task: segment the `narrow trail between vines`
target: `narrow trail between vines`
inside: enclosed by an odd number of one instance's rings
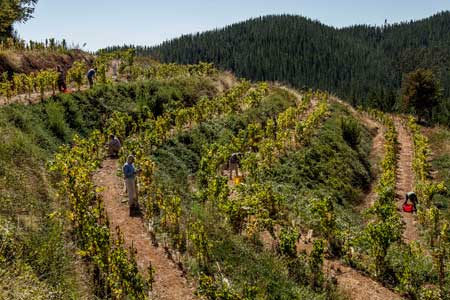
[[[371,278],[346,265],[339,261],[325,259],[324,264],[324,269],[334,276],[337,280],[338,288],[342,291],[352,300],[383,300],[387,299],[391,300],[404,299],[402,297]],[[384,135],[385,129],[383,125],[364,114],[359,112],[350,105],[337,98],[333,97],[330,100],[345,106],[354,117],[367,126],[371,133],[374,134],[369,160],[372,162],[380,162],[384,154],[384,148],[385,140]],[[365,195],[357,209],[361,211],[370,207],[375,203],[377,196],[375,189],[379,178],[375,178],[368,191]],[[374,167],[372,171],[378,176],[378,167]],[[310,243],[308,248],[312,249],[312,244]]]
[[[397,183],[396,187],[397,205],[401,215],[402,219],[405,224],[405,230],[403,236],[404,241],[408,243],[419,239],[419,235],[417,227],[417,221],[414,215],[410,213],[403,212],[402,206],[404,202],[406,193],[414,190],[414,175],[412,167],[412,163],[414,150],[413,141],[411,135],[405,127],[404,120],[395,115],[394,120],[395,126],[398,133],[399,151],[399,156],[397,172]]]
[[[51,91],[46,91],[44,94],[44,100],[42,100],[41,94],[39,93],[31,93],[30,97],[26,94],[22,94],[13,96],[9,100],[4,97],[0,97],[0,106],[14,104],[20,104],[25,105],[36,104],[47,99],[53,96],[53,92]],[[70,88],[67,93],[74,93],[79,92],[78,90],[74,88]],[[90,88],[87,86],[82,86],[80,90],[80,91],[84,91]],[[58,91],[54,95],[65,94]]]
[[[94,175],[94,181],[96,186],[104,188],[101,193],[110,224],[111,232],[115,232],[115,228],[118,226],[123,234],[126,246],[131,248],[132,244],[136,250],[136,260],[141,274],[147,274],[147,269],[151,263],[155,270],[155,282],[153,285],[153,299],[166,300],[190,300],[196,299],[194,296],[194,288],[190,286],[183,274],[171,260],[167,256],[163,247],[155,247],[152,243],[150,236],[141,218],[133,218],[129,217],[129,209],[127,203],[121,203],[123,190],[123,182],[116,174],[118,164],[116,160],[108,159],[102,162],[102,166]]]

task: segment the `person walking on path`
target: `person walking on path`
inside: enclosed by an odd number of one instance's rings
[[[88,71],[87,76],[87,77],[90,88],[92,88],[94,83],[94,78],[96,74],[97,69],[96,68],[92,68]]]
[[[233,153],[230,158],[228,163],[229,177],[231,179],[232,179],[233,171],[235,171],[236,177],[239,176],[240,157],[243,155],[240,153]]]
[[[409,200],[410,200],[413,206],[413,212],[417,212],[417,208],[416,206],[418,202],[418,200],[417,195],[413,192],[407,192],[405,196],[406,198],[404,203],[403,206],[407,205],[408,201]]]
[[[111,134],[109,137],[108,148],[108,153],[110,157],[111,158],[116,159],[114,158],[118,158],[119,152],[121,148],[121,144],[120,141],[115,135]]]
[[[58,74],[57,85],[58,83],[58,90],[61,92],[66,92],[67,88],[66,83],[66,75],[64,70],[59,64],[56,69],[56,70]]]
[[[135,157],[133,155],[129,155],[126,162],[123,167],[123,171],[126,187],[128,194],[128,199],[130,212],[130,216],[136,216],[140,213],[138,201],[138,193],[136,177],[139,172],[134,166]]]

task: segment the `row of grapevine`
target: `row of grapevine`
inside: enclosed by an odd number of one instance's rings
[[[15,96],[25,95],[30,100],[33,93],[38,92],[43,101],[46,92],[51,91],[54,96],[58,87],[59,73],[55,70],[43,70],[29,74],[21,73],[14,73],[10,80],[7,72],[3,73],[0,82],[0,96],[4,97],[8,100]],[[86,80],[87,64],[83,61],[76,61],[67,72],[67,78],[69,83],[74,83],[77,87],[79,91]]]
[[[3,41],[0,41],[0,51],[5,51],[9,50],[16,51],[34,51],[39,50],[52,51],[67,52],[69,48],[68,44],[67,44],[66,40],[59,41],[53,38],[47,39],[43,42],[30,41],[26,42],[25,40],[14,38],[7,38]]]
[[[385,272],[386,264],[385,260],[389,247],[394,243],[401,240],[402,236],[403,228],[400,215],[397,210],[396,199],[395,201],[397,159],[398,153],[398,134],[395,127],[393,119],[389,116],[377,110],[370,110],[369,114],[376,119],[386,127],[385,138],[385,155],[381,163],[381,168],[382,172],[376,190],[378,197],[374,205],[368,211],[369,221],[364,231],[363,235],[370,246],[369,254],[372,259],[372,269],[376,277],[381,278]]]
[[[433,202],[433,197],[437,194],[446,192],[446,188],[444,182],[435,183],[431,179],[430,170],[431,172],[431,165],[429,161],[431,152],[427,137],[422,134],[418,125],[413,117],[409,118],[408,126],[414,142],[414,151],[413,168],[416,180],[416,188],[421,204],[418,214],[420,223],[422,224],[426,232],[427,240],[436,270],[438,271],[440,292],[443,296],[446,292],[444,287],[448,270],[448,265],[450,261],[450,254],[447,249],[450,247],[450,224],[448,220],[444,219],[442,213]]]
[[[43,99],[46,91],[51,91],[55,93],[57,88],[58,72],[51,70],[43,70],[38,72],[29,74],[25,74],[21,73],[17,74],[14,74],[11,80],[8,79],[8,75],[6,72],[2,74],[0,85],[0,96],[2,96],[9,100],[14,96],[19,95],[27,95],[28,99],[31,99],[31,94],[36,92],[40,94],[41,99]]]
[[[125,250],[123,237],[118,227],[116,237],[110,231],[108,220],[101,198],[91,179],[92,174],[99,166],[103,155],[100,145],[104,144],[106,138],[96,130],[88,139],[74,138],[72,149],[68,146],[61,147],[49,169],[59,177],[58,190],[59,195],[69,203],[68,217],[72,222],[73,232],[78,243],[79,255],[89,261],[92,267],[92,274],[94,278],[96,293],[100,298],[117,299],[123,299],[127,297],[131,299],[145,299],[150,284],[139,273],[134,256],[135,249]]]
[[[130,49],[123,51],[118,51],[109,53],[105,52],[99,53],[96,59],[96,62],[101,62],[100,66],[102,65],[107,65],[114,60],[120,63],[118,69],[119,74],[124,75],[128,81],[148,80],[151,79],[163,80],[169,78],[184,76],[207,76],[217,74],[218,72],[211,63],[199,62],[198,64],[186,65],[174,64],[176,63],[161,64],[154,61],[143,63],[136,62],[134,49]]]
[[[426,208],[430,208],[432,205],[432,200],[434,195],[445,191],[445,187],[443,182],[435,184],[430,180],[431,176],[430,173],[431,169],[431,165],[429,161],[431,151],[429,147],[428,139],[420,132],[420,129],[413,117],[410,117],[408,124],[409,129],[413,138],[414,148],[413,169],[415,174],[416,182],[416,188],[418,192],[419,198]]]
[[[234,229],[238,233],[244,230],[247,236],[255,236],[265,229],[272,230],[275,221],[283,216],[283,201],[278,194],[273,191],[271,187],[265,186],[258,181],[259,174],[269,171],[271,166],[284,154],[290,149],[297,149],[300,141],[307,141],[316,129],[328,110],[327,94],[319,95],[306,94],[301,102],[295,107],[291,107],[278,115],[275,120],[269,119],[265,125],[259,123],[249,124],[246,130],[242,130],[233,138],[233,142],[229,145],[211,145],[205,152],[200,162],[199,170],[197,174],[197,179],[200,189],[200,199],[214,199],[214,203],[227,218]],[[225,163],[233,152],[245,153],[242,162],[242,172],[246,174],[249,184],[244,188],[238,190],[234,197],[229,197],[229,189],[227,179],[217,174],[217,170]],[[302,121],[302,116],[311,103],[311,97],[323,97],[321,103]]]
[[[162,115],[155,118],[151,115],[132,124],[131,119],[126,122],[122,122],[117,128],[110,128],[110,132],[120,137],[125,137],[124,128],[128,126],[132,127],[134,133],[138,133],[137,140],[141,142],[145,141],[145,144],[151,147],[158,147],[164,143],[168,138],[185,130],[190,130],[194,126],[203,122],[211,120],[215,118],[222,118],[234,111],[241,111],[250,107],[247,104],[251,98],[254,106],[268,94],[268,84],[262,83],[253,88],[250,83],[244,80],[223,94],[210,99],[206,97],[200,98],[194,106],[188,107],[181,105],[176,109],[166,112]],[[117,119],[113,120],[108,124],[117,124]],[[128,149],[124,148],[128,151],[136,152],[136,149]],[[123,118],[128,118],[124,115]],[[145,145],[140,146],[145,148]]]
[[[133,64],[133,60],[128,57],[133,55],[125,53],[116,56],[110,55],[101,55],[96,58],[93,65],[96,69],[96,82],[99,84],[111,84],[113,79],[108,77],[108,72],[112,59],[118,58],[120,62],[120,66],[119,71],[126,75],[128,81],[145,80],[155,79],[160,80],[182,76],[203,76],[215,74],[217,71],[212,64],[204,63],[193,65],[161,64],[155,63],[145,67]],[[56,92],[59,74],[54,70],[42,70],[30,74],[18,73],[14,73],[11,78],[5,71],[0,79],[0,95],[9,101],[15,96],[25,96],[30,100],[33,93],[38,92],[42,100],[46,92],[52,91],[53,96]],[[79,92],[81,87],[87,83],[87,76],[88,67],[85,61],[75,61],[69,70],[67,70],[67,84],[74,84]],[[248,101],[252,101],[250,97]]]

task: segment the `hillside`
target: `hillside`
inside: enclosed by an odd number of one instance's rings
[[[389,25],[381,27],[360,26],[338,29],[298,16],[286,15],[261,17],[215,30],[193,35],[187,35],[166,42],[156,47],[136,47],[138,54],[153,56],[165,62],[192,63],[200,61],[212,62],[221,68],[233,71],[239,76],[256,80],[266,80],[286,82],[298,88],[308,87],[332,91],[353,104],[375,107],[385,110],[391,110],[399,107],[396,102],[403,75],[420,67],[432,68],[442,83],[445,99],[450,95],[450,44],[450,12],[444,12],[423,20]],[[448,111],[449,103],[443,100],[438,111]],[[448,114],[446,116],[441,119],[448,121]]]
[[[444,295],[449,286],[445,275],[450,259],[446,253],[438,260],[432,259],[448,246],[447,217],[449,210],[445,188],[449,184],[445,167],[448,161],[444,151],[437,153],[433,166],[445,182],[442,187],[430,176],[429,147],[441,148],[434,140],[445,143],[449,140],[445,130],[430,132],[433,144],[429,144],[414,121],[373,110],[358,111],[325,92],[295,90],[269,82],[249,82],[217,70],[208,65],[140,64],[131,60],[120,71],[120,82],[108,77],[91,89],[62,94],[24,105],[11,101],[0,107],[0,130],[5,140],[0,146],[0,238],[0,296],[8,299],[45,299],[50,293],[53,299],[123,299],[221,299],[415,299],[429,295]],[[142,215],[131,217],[124,197],[121,166],[130,153],[135,154],[139,175],[139,199]],[[399,212],[405,191],[415,188],[420,196],[419,216]],[[107,158],[104,145],[109,134],[119,136],[123,146],[118,159]],[[242,153],[238,180],[229,178],[228,161],[232,153]],[[102,66],[108,66],[117,56],[99,57]]]

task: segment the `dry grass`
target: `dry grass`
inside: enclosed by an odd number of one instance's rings
[[[93,56],[87,53],[81,51],[75,50],[65,53],[61,53],[53,51],[42,50],[26,51],[9,51],[8,50],[0,52],[0,73],[6,72],[23,73],[30,73],[42,69],[49,69],[54,68],[58,65],[69,66],[76,60],[83,60],[91,64],[93,60]]]

